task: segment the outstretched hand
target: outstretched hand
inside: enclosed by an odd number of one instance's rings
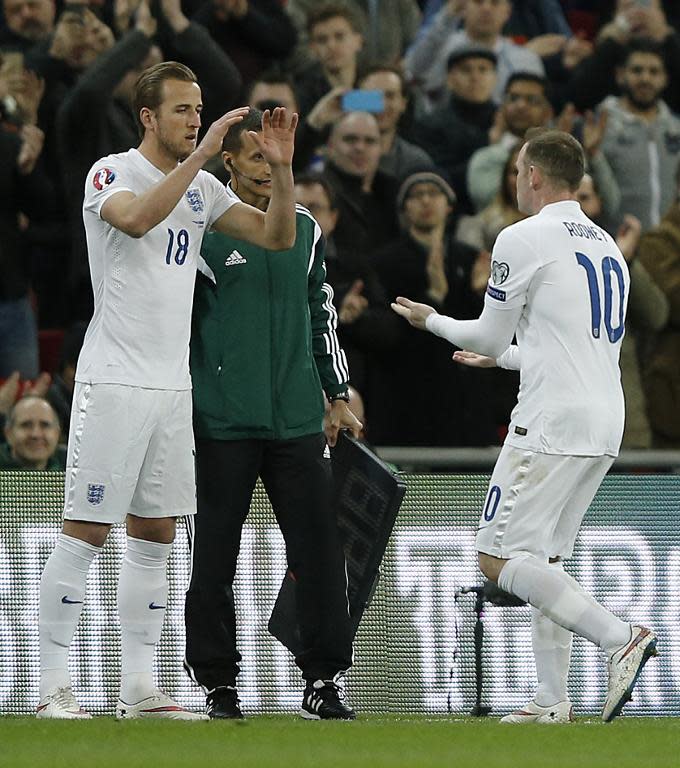
[[[403,297],[397,297],[396,301],[391,303],[392,309],[399,315],[403,317],[413,326],[422,330],[426,330],[426,321],[428,316],[436,312],[434,308],[428,305],[415,302]]]
[[[454,361],[470,367],[485,368],[490,368],[498,366],[494,358],[485,356],[465,350],[460,350],[453,353],[452,360]]]
[[[250,135],[257,144],[264,157],[271,167],[280,166],[289,166],[292,162],[294,147],[295,132],[298,121],[298,113],[289,114],[287,109],[283,107],[277,107],[271,112],[265,109],[262,119],[262,132],[249,131]]]

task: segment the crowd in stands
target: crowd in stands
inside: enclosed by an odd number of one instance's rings
[[[327,277],[334,290],[340,337],[349,358],[352,383],[365,402],[366,436],[375,445],[485,446],[500,443],[518,387],[517,374],[499,369],[477,370],[452,363],[450,346],[435,336],[419,333],[395,317],[388,304],[400,294],[462,319],[479,316],[495,239],[502,228],[521,219],[515,196],[516,158],[527,128],[550,125],[571,132],[583,143],[589,167],[578,196],[586,213],[615,237],[631,270],[631,293],[622,371],[627,404],[624,448],[680,447],[680,2],[623,0],[155,0],[0,0],[0,417],[6,420],[0,467],[29,462],[44,469],[43,456],[25,459],[19,425],[33,423],[54,458],[57,442],[66,438],[75,363],[93,305],[81,211],[86,172],[99,157],[134,147],[139,141],[130,102],[135,79],[147,66],[167,58],[180,61],[195,70],[204,95],[203,127],[228,110],[246,103],[264,109],[282,105],[300,113],[294,164],[297,199],[315,215],[325,236]],[[64,331],[61,352],[48,371],[38,342],[48,328]],[[19,408],[15,399],[28,388],[32,396]],[[219,157],[211,170],[226,183]]]

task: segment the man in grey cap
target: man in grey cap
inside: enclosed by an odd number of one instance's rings
[[[490,143],[497,120],[497,108],[491,97],[497,82],[497,56],[491,49],[473,45],[467,45],[456,50],[448,57],[446,87],[449,95],[446,101],[431,114],[421,116],[415,127],[415,139],[421,146],[426,147],[436,165],[448,174],[458,197],[458,208],[461,213],[472,213],[472,207],[467,194],[466,181],[467,163],[474,152]]]

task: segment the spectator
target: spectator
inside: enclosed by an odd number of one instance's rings
[[[327,114],[323,103],[329,103],[328,95],[321,100],[321,108],[315,112],[322,116],[318,126],[312,116],[300,119],[296,133],[293,167],[296,173],[305,171],[318,157],[327,139],[329,125],[342,114],[338,100],[331,99]],[[300,112],[293,80],[290,76],[275,69],[264,73],[250,84],[246,99],[249,106],[262,110],[280,106],[286,107],[291,112]],[[212,171],[226,183],[229,179],[223,175],[225,170],[221,167]]]
[[[279,106],[285,107],[291,112],[298,112],[299,108],[292,79],[278,70],[274,69],[262,73],[251,81],[246,95],[246,101],[248,105],[262,111]]]
[[[380,62],[395,65],[400,61],[404,52],[415,36],[419,26],[421,13],[415,0],[344,0],[344,4],[354,12],[359,22],[362,35],[366,39],[365,62],[369,64]],[[306,22],[311,10],[318,5],[318,0],[288,0],[287,9],[298,27],[302,43],[304,44]],[[304,52],[299,51],[294,65],[299,66],[299,62],[304,59]]]
[[[370,69],[361,76],[357,84],[361,90],[376,90],[382,92],[384,101],[384,110],[376,115],[381,137],[381,155],[379,170],[399,178],[404,178],[416,171],[433,168],[432,159],[425,150],[403,138],[399,132],[399,124],[408,107],[408,100],[404,79],[399,69],[382,65],[378,65]]]
[[[52,212],[54,194],[49,180],[45,175],[40,162],[44,138],[43,132],[35,125],[25,124],[17,131],[0,126],[0,166],[4,170],[0,176],[0,379],[8,376],[17,369],[24,378],[34,378],[38,372],[37,323],[29,296],[31,282],[29,248],[34,234],[40,225]]]
[[[493,409],[488,407],[493,398],[491,379],[483,375],[468,376],[470,371],[453,364],[447,344],[434,336],[430,341],[404,323],[397,354],[383,354],[378,361],[378,373],[368,403],[368,415],[371,425],[371,439],[378,445],[489,445],[497,442]],[[390,299],[409,292],[443,312],[453,308],[465,318],[477,317],[482,307],[482,298],[489,273],[489,255],[455,240],[448,225],[455,205],[455,193],[440,175],[425,171],[408,177],[399,189],[398,204],[403,226],[399,238],[390,242],[374,254],[374,263]]]
[[[16,402],[9,413],[4,430],[7,445],[0,446],[0,470],[65,470],[65,453],[58,450],[60,427],[57,414],[46,399],[37,395],[26,395]]]
[[[651,0],[646,6],[631,0],[617,0],[615,17],[600,30],[594,52],[578,64],[575,68],[567,88],[568,98],[580,110],[591,109],[616,90],[616,72],[626,55],[626,50],[630,44],[642,39],[650,40],[656,43],[665,60],[669,77],[662,91],[663,97],[673,112],[680,112],[680,90],[676,87],[680,79],[680,35],[668,21],[662,5],[656,0]]]
[[[653,341],[643,374],[643,381],[647,398],[649,420],[652,429],[653,447],[680,449],[680,338],[680,167],[676,172],[676,194],[674,202],[658,226],[651,229],[642,235],[636,256],[655,282],[664,292],[670,305],[670,316],[667,326],[657,334]]]
[[[34,70],[45,82],[44,96],[40,104],[38,124],[45,135],[45,144],[42,156],[44,168],[54,189],[52,193],[53,214],[43,224],[44,233],[39,247],[35,248],[31,258],[36,268],[36,278],[39,303],[49,309],[50,322],[62,324],[69,320],[77,305],[70,281],[71,245],[70,241],[71,229],[63,224],[69,220],[69,198],[64,186],[61,172],[62,168],[57,131],[57,116],[60,104],[79,76],[100,54],[114,44],[113,31],[84,5],[68,5],[61,13],[52,34],[46,39],[36,44],[26,56],[27,67]],[[81,118],[81,126],[89,123]],[[78,197],[82,196],[82,190],[78,190]]]
[[[344,250],[355,249],[366,254],[391,239],[398,230],[395,207],[397,183],[393,177],[378,170],[381,153],[380,134],[376,119],[373,115],[361,112],[345,113],[333,127],[328,143],[327,160],[324,175],[336,193],[340,214],[335,233],[337,247]]]
[[[243,83],[248,83],[273,64],[286,58],[293,50],[297,41],[297,36],[295,28],[279,0],[204,0],[191,19],[207,29],[213,39],[236,65]]]
[[[342,2],[330,2],[315,7],[309,14],[307,20],[307,29],[309,37],[309,48],[316,62],[296,79],[298,83],[298,100],[303,118],[311,115],[314,108],[320,106],[319,101],[331,91],[338,100],[343,91],[353,88],[358,74],[358,57],[364,42],[360,22],[355,11]],[[330,121],[325,122],[326,127]]]
[[[503,170],[503,181],[499,190],[492,202],[479,213],[473,216],[465,216],[460,218],[456,234],[457,238],[471,246],[490,253],[500,230],[526,217],[518,209],[516,192],[517,172],[516,162],[522,143],[518,142],[510,151]]]
[[[8,50],[26,52],[35,44],[48,38],[54,29],[56,10],[54,0],[3,0],[4,27],[0,25],[0,50]]]
[[[619,187],[621,199],[621,214],[630,213],[640,220],[644,231],[659,224],[661,217],[673,202],[675,191],[675,175],[680,159],[680,118],[673,114],[660,96],[668,81],[662,53],[656,44],[645,40],[638,40],[627,47],[624,61],[617,73],[621,96],[611,96],[604,100],[598,109],[607,113],[607,121],[601,146],[603,154]]]
[[[559,35],[568,38],[572,35],[572,31],[565,17],[560,0],[512,0],[512,11],[509,19],[504,28],[506,34],[517,41],[530,41],[538,37]],[[424,19],[418,34],[418,39],[424,34],[444,5],[450,6],[451,26],[452,31],[459,29],[462,23],[461,11],[466,0],[426,0],[423,13]]]
[[[338,309],[338,334],[348,359],[352,382],[363,392],[368,391],[372,358],[377,353],[385,353],[396,348],[400,332],[400,325],[389,308],[386,293],[366,253],[354,248],[338,249],[334,234],[340,215],[335,195],[327,180],[322,176],[309,174],[295,176],[295,191],[296,201],[306,207],[318,221],[326,241],[325,258],[327,281],[333,288],[335,305]]]
[[[502,170],[512,147],[521,139],[529,128],[547,125],[554,113],[547,97],[547,81],[542,77],[527,73],[515,73],[507,82],[503,104],[489,136],[490,144],[476,151],[470,159],[467,172],[467,187],[474,209],[480,211],[492,201],[501,186]]]
[[[32,394],[43,397],[49,389],[51,378],[49,374],[45,373],[41,373],[34,382],[22,381],[18,371],[13,371],[0,385],[0,443],[4,441],[4,429],[8,415],[20,396]]]
[[[436,165],[446,172],[457,194],[459,211],[469,213],[473,210],[468,196],[466,175],[469,160],[472,154],[489,143],[498,109],[491,99],[496,83],[496,54],[488,49],[477,46],[472,46],[459,49],[449,56],[447,82],[448,98],[432,114],[422,115],[415,125],[414,138],[421,146],[426,147]]]
[[[508,79],[514,72],[530,72],[540,77],[545,74],[543,65],[539,56],[528,48],[519,46],[501,34],[513,8],[510,0],[467,0],[462,10],[463,28],[456,31],[452,26],[455,22],[455,4],[449,3],[440,12],[428,31],[409,52],[405,61],[408,74],[417,83],[421,85],[433,105],[441,101],[446,77],[446,67],[449,56],[459,48],[474,45],[482,46],[494,51],[498,59],[498,80],[493,99],[500,102],[503,96]]]

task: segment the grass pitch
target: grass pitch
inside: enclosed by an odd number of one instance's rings
[[[241,722],[120,722],[104,717],[77,723],[14,717],[0,718],[0,766],[11,768],[110,768],[216,768],[223,765],[238,768],[383,768],[496,768],[523,768],[561,766],[572,768],[620,768],[644,765],[660,768],[680,766],[680,719],[620,718],[608,726],[595,719],[582,719],[571,725],[506,726],[493,719],[402,716],[363,716],[355,722],[305,722],[292,715],[251,717]]]

